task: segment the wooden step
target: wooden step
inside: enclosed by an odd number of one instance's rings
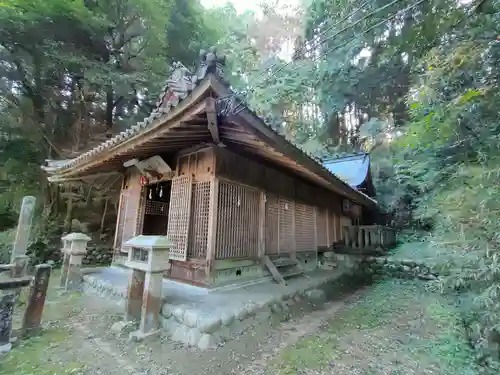
[[[295,266],[297,265],[297,261],[290,258],[279,258],[277,259],[273,259],[272,262],[275,266],[275,267],[279,268],[286,267]]]
[[[262,258],[263,263],[270,272],[276,282],[282,285],[286,285],[286,282],[283,277],[278,270],[275,265],[270,259],[268,256],[264,255]]]
[[[294,257],[286,258],[280,258],[271,260],[268,256],[263,256],[262,261],[263,265],[267,268],[273,277],[276,282],[283,285],[287,285],[285,279],[291,277],[298,275],[304,275],[304,271],[301,265]]]

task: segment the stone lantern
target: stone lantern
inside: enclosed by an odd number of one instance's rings
[[[165,236],[147,235],[141,235],[131,239],[124,243],[124,246],[129,247],[128,258],[125,264],[132,271],[129,278],[126,306],[125,321],[140,320],[140,326],[138,331],[131,334],[134,338],[139,339],[149,336],[158,332],[159,322],[159,318],[162,302],[162,292],[163,274],[168,269],[169,259],[169,250],[173,245],[171,241]]]
[[[87,243],[92,239],[84,233],[71,233],[62,237],[62,245],[63,261],[60,286],[66,289],[74,289],[80,285],[82,280],[81,267],[83,259],[87,251]]]

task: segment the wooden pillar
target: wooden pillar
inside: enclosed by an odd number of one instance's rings
[[[318,211],[317,207],[313,207],[313,215],[314,233],[314,249],[317,253],[318,247],[318,224],[317,226],[318,220]]]
[[[326,220],[326,242],[328,247],[332,246],[331,245],[330,240],[330,231],[329,214],[329,210],[327,209],[325,210]]]
[[[265,237],[265,228],[266,206],[266,196],[265,192],[261,191],[260,193],[259,212],[259,230],[258,237],[259,235],[258,252],[258,257],[261,258],[265,255],[266,240]]]
[[[212,187],[210,193],[209,213],[208,226],[207,242],[206,263],[206,275],[208,283],[213,283],[215,279],[215,273],[216,245],[217,223],[217,218],[219,207],[219,188],[220,182],[218,178],[214,176],[212,179]]]
[[[35,275],[34,280],[31,286],[25,312],[23,317],[22,328],[23,334],[35,330],[40,327],[45,301],[49,283],[50,280],[51,266],[47,264],[43,264],[35,266]]]
[[[277,212],[277,223],[278,221],[277,228],[278,228],[277,232],[277,252],[279,255],[280,251],[280,238],[281,234],[280,217],[281,205],[280,198],[281,197],[277,196],[277,203],[278,207]]]
[[[121,185],[117,215],[115,230],[115,236],[113,244],[113,263],[115,263],[115,259],[119,255],[121,251],[122,239],[123,221],[125,213],[124,207],[123,207],[126,202],[124,195],[126,181],[124,173],[121,176]]]
[[[293,248],[289,250],[292,255],[292,257],[295,257],[296,255],[297,245],[296,236],[296,232],[295,228],[296,226],[295,219],[296,213],[295,204],[296,204],[294,200],[291,201],[291,202],[292,218],[292,227],[293,239],[292,244]]]

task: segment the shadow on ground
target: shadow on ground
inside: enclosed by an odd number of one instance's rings
[[[126,336],[118,336],[109,330],[112,324],[122,318],[120,308],[112,302],[102,298],[71,294],[62,295],[55,286],[58,274],[54,275],[44,316],[44,330],[41,335],[19,342],[11,353],[0,361],[0,374],[121,374],[181,375],[202,374],[214,375],[235,374],[421,374],[473,374],[474,369],[467,364],[471,354],[464,342],[453,307],[440,297],[425,290],[422,283],[385,281],[369,286],[351,278],[340,280],[326,288],[328,300],[325,304],[297,304],[284,315],[275,315],[269,321],[256,325],[242,335],[238,335],[215,350],[203,352],[174,343],[165,338],[138,344],[128,342]]]

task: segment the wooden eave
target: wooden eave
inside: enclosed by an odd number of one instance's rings
[[[123,163],[134,158],[146,158],[161,153],[180,150],[197,143],[211,142],[211,136],[207,127],[206,112],[207,103],[205,99],[210,96],[210,80],[206,79],[200,85],[195,88],[191,94],[168,113],[156,119],[151,125],[132,137],[117,145],[102,151],[93,157],[78,165],[56,173],[48,178],[50,182],[62,182],[72,180],[83,180],[89,175],[104,173],[115,171],[124,172]]]
[[[247,108],[243,108],[236,114],[229,115],[217,120],[217,129],[209,128],[207,116],[213,112],[214,97],[225,97],[233,93],[213,75],[209,75],[190,94],[168,113],[157,118],[146,128],[122,142],[91,155],[76,165],[56,173],[48,179],[52,182],[61,182],[80,179],[84,179],[88,176],[101,173],[124,172],[123,163],[134,158],[146,158],[157,154],[178,151],[199,144],[214,143],[214,130],[217,130],[217,138],[220,146],[227,145],[234,149],[257,155],[315,184],[323,187],[366,207],[376,207],[376,201],[364,194],[352,188],[346,183],[332,174],[325,168],[268,126],[255,114]]]
[[[219,124],[220,137],[224,144],[232,144],[249,152],[260,156],[275,163],[288,170],[292,171],[313,183],[321,186],[366,207],[376,207],[377,202],[363,193],[352,188],[346,183],[331,173],[319,163],[292,144],[262,121],[257,115],[248,108],[244,108],[236,114],[229,116]],[[231,94],[231,91],[214,78],[212,84],[212,88],[218,97],[224,97]]]

